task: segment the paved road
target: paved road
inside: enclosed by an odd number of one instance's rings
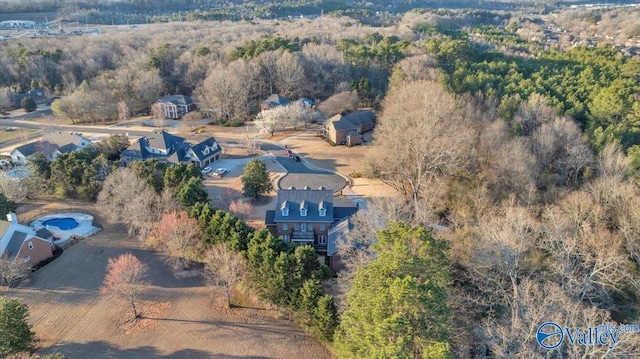
[[[321,186],[334,191],[338,191],[344,188],[347,184],[344,178],[332,172],[308,167],[304,160],[297,163],[293,158],[288,157],[285,153],[284,148],[272,143],[262,143],[261,149],[272,153],[277,161],[287,170],[288,174],[279,181],[279,188],[288,188],[292,186],[299,188],[307,186],[311,188],[318,188]]]

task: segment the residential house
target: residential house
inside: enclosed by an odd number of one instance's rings
[[[14,106],[20,107],[23,99],[27,97],[31,97],[37,105],[50,104],[52,101],[53,97],[48,89],[37,89],[35,90],[31,90],[27,92],[23,93],[12,93],[11,95],[12,101]]]
[[[169,95],[161,98],[157,100],[162,114],[163,114],[165,119],[178,119],[180,118],[189,112],[195,110],[196,104],[190,96],[178,95]]]
[[[81,150],[87,147],[93,146],[92,142],[80,133],[56,131],[57,132],[46,133],[40,140],[16,147],[10,154],[14,164],[18,165],[22,165],[26,164],[27,158],[36,153],[43,153],[49,160],[53,161],[58,155],[69,152]]]
[[[41,262],[52,257],[54,248],[53,238],[50,232],[46,230],[37,231],[33,228],[25,225],[19,224],[15,213],[9,213],[7,216],[8,221],[0,220],[0,256],[12,260],[20,261],[24,265],[25,269],[32,268]]]
[[[375,115],[371,110],[367,110],[345,115],[335,115],[325,122],[325,128],[327,139],[333,144],[344,144],[348,146],[358,145],[362,143],[362,134],[372,130],[375,125]]]
[[[280,106],[285,106],[290,104],[289,100],[277,94],[272,94],[266,99],[261,103],[260,108],[261,111]]]
[[[121,159],[125,164],[132,161],[144,160],[150,158],[154,158],[162,162],[170,164],[189,163],[193,163],[197,168],[202,168],[220,159],[222,150],[214,138],[210,137],[196,144],[189,144],[184,138],[173,135],[163,130],[164,131],[155,131],[149,136],[141,137],[121,154]]]
[[[281,237],[286,242],[293,242],[303,245],[312,245],[321,256],[329,256],[328,248],[335,248],[335,243],[331,244],[329,236],[333,226],[356,212],[357,207],[333,207],[333,191],[324,188],[314,189],[307,187],[300,189],[293,187],[289,189],[282,189],[278,191],[274,210],[267,210],[265,217],[265,223],[268,229],[275,235]]]

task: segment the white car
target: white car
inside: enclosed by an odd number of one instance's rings
[[[206,167],[202,169],[201,173],[204,175],[211,173],[213,170],[213,169],[209,167]]]
[[[220,177],[226,173],[227,171],[227,169],[225,168],[217,168],[214,173],[214,176]]]

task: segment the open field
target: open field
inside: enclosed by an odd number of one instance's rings
[[[7,130],[8,127],[0,126],[0,145],[5,142],[17,139],[25,138],[36,132],[35,130],[20,128],[15,128],[8,131]]]
[[[21,207],[18,214],[21,221],[31,220],[43,214],[71,210],[91,213],[105,229],[89,239],[83,240],[68,248],[62,256],[21,283],[16,287],[2,293],[19,299],[30,307],[32,326],[40,340],[40,353],[60,352],[67,358],[159,358],[332,358],[331,354],[317,341],[287,321],[278,319],[276,313],[255,302],[245,298],[242,302],[246,307],[229,311],[221,308],[213,290],[205,286],[201,275],[195,273],[177,278],[155,253],[141,246],[138,240],[128,237],[123,226],[106,222],[93,204],[74,201],[57,201],[47,198]],[[143,298],[142,307],[143,319],[133,325],[125,321],[129,314],[125,304],[113,298],[98,293],[106,271],[107,259],[129,251],[149,266],[149,291]]]

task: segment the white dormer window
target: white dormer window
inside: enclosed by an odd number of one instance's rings
[[[210,151],[209,147],[205,147],[204,151],[203,151],[205,155],[208,155]]]
[[[288,216],[289,212],[289,209],[287,208],[283,208],[282,211],[282,216]]]
[[[319,211],[319,215],[322,217],[326,216],[326,209],[320,209]]]
[[[307,216],[307,210],[306,208],[302,208],[300,211],[300,215],[303,216]]]

